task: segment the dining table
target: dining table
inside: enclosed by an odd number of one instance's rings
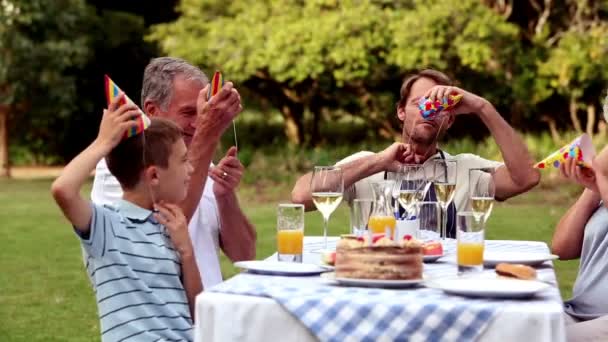
[[[199,294],[196,299],[194,338],[197,342],[256,341],[280,342],[332,341],[512,341],[561,342],[566,340],[563,306],[552,261],[548,260],[535,266],[538,281],[548,284],[544,290],[527,298],[494,298],[450,294],[430,285],[443,279],[458,278],[456,259],[456,240],[443,240],[444,255],[433,263],[423,263],[424,281],[416,286],[401,288],[387,288],[344,286],[333,281],[329,273],[302,276],[268,275],[244,271]],[[531,253],[550,254],[547,243],[535,241],[485,240],[485,252]],[[322,265],[320,251],[323,247],[323,237],[307,236],[304,240],[303,264]],[[482,278],[496,278],[494,267],[487,267],[476,276]],[[329,237],[328,248],[334,248],[339,237]],[[276,261],[276,253],[264,258],[269,261]]]

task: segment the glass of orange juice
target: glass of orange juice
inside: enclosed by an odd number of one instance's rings
[[[277,211],[277,251],[279,261],[296,262],[302,262],[304,230],[304,206],[301,204],[279,204]]]
[[[479,272],[483,270],[484,236],[484,223],[476,219],[476,213],[472,212],[459,212],[457,215],[457,255],[458,273],[463,274],[475,272]]]

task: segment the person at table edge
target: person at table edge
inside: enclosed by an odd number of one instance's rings
[[[222,278],[219,260],[219,247],[233,261],[255,259],[256,230],[240,208],[235,190],[241,179],[244,168],[236,156],[236,147],[231,147],[223,158],[215,165],[210,161],[219,143],[213,137],[218,129],[200,117],[214,113],[234,114],[242,111],[240,95],[230,82],[226,82],[219,93],[207,101],[206,96],[199,97],[199,93],[205,93],[210,85],[207,76],[197,67],[182,59],[171,57],[160,57],[151,60],[144,70],[141,99],[142,110],[152,117],[159,117],[171,120],[182,129],[190,160],[194,167],[186,199],[180,205],[189,222],[189,231],[194,247],[195,256],[204,288],[209,288],[221,282]],[[97,164],[91,196],[92,201],[98,204],[113,204],[122,197],[122,191],[118,182],[109,171],[104,158]]]
[[[384,179],[386,171],[397,171],[401,164],[422,164],[425,168],[429,166],[432,159],[439,158],[457,161],[457,184],[454,199],[448,210],[447,235],[455,238],[455,214],[467,207],[469,189],[468,180],[468,170],[472,168],[494,168],[495,196],[496,200],[502,201],[529,190],[538,184],[540,177],[538,170],[533,167],[534,163],[524,142],[515,130],[506,122],[489,101],[482,97],[454,86],[452,80],[442,72],[430,69],[426,69],[407,77],[401,86],[400,99],[396,107],[396,115],[402,123],[402,141],[394,143],[382,151],[377,153],[362,151],[346,157],[337,163],[343,171],[345,193],[344,198],[350,205],[355,198],[373,198],[370,182]],[[457,116],[470,113],[478,116],[489,130],[500,149],[504,163],[488,160],[469,153],[451,155],[439,148],[438,142],[452,125]],[[455,92],[464,96],[461,100],[448,114],[432,120],[427,120],[421,116],[418,107],[419,100],[425,96],[434,101]],[[307,210],[314,210],[309,187],[312,173],[307,173],[298,179],[292,191],[292,202],[304,204]],[[432,186],[427,196],[427,200],[434,200],[434,190]]]
[[[567,260],[580,259],[579,270],[572,291],[572,298],[564,302],[564,308],[568,341],[608,341],[608,210],[606,206],[608,202],[608,147],[605,147],[593,161],[591,167],[581,167],[569,160],[560,165],[561,172],[568,179],[586,188],[577,200],[562,217],[556,227],[552,240],[552,252],[558,255],[561,260]]]

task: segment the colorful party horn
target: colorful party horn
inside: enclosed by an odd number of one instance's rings
[[[149,127],[151,122],[148,116],[138,107],[140,115],[133,119],[138,123],[136,127],[133,127],[124,132],[123,139],[125,139],[134,136],[142,132]],[[122,90],[114,83],[108,75],[105,75],[105,89],[107,101],[108,106],[113,102]],[[124,96],[123,96],[118,103],[119,107],[127,103],[135,105],[135,103],[123,92]]]
[[[422,117],[428,120],[432,119],[439,114],[442,110],[450,109],[460,102],[463,96],[459,94],[454,92],[440,100],[431,101],[429,98],[425,97],[421,98],[418,105],[419,110]]]
[[[224,82],[222,74],[218,71],[216,71],[213,76],[211,82],[210,86],[208,90],[208,94],[207,99],[209,99],[213,96],[220,92],[220,91],[224,84]]]
[[[562,163],[569,159],[574,159],[578,165],[585,167],[591,167],[592,160],[596,153],[592,143],[591,139],[587,134],[583,134],[575,139],[571,142],[553,153],[535,165],[535,168],[543,169],[550,168],[559,168]]]

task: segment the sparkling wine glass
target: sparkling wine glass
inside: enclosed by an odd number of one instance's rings
[[[493,178],[494,169],[490,168],[476,168],[469,170],[469,178],[470,194],[471,208],[477,220],[485,224],[491,213],[493,206],[495,195],[495,186]]]
[[[318,211],[322,214],[324,222],[324,228],[323,232],[324,240],[324,250],[327,250],[327,230],[329,218],[342,201],[344,188],[343,175],[342,171],[339,167],[329,166],[315,166],[312,176],[310,188],[312,195],[312,199]]]
[[[411,164],[407,164],[402,166],[400,174],[399,193],[398,202],[406,211],[407,218],[418,215],[416,213],[416,204],[424,199],[424,192],[426,183],[424,170],[421,165]]]
[[[447,239],[447,218],[449,205],[453,200],[455,193],[457,178],[457,162],[453,160],[438,159],[434,161],[434,172],[433,183],[437,200],[442,210],[441,220],[442,238]]]

